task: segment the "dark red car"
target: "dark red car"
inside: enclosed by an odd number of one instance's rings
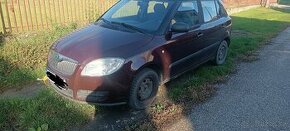
[[[159,85],[169,81],[171,79],[208,61],[212,61],[217,65],[225,63],[230,42],[231,26],[231,19],[227,14],[222,3],[218,0],[122,0],[117,3],[95,22],[59,40],[52,46],[48,57],[47,74],[54,88],[61,94],[71,99],[104,105],[115,105],[128,103],[133,109],[143,109],[151,104],[157,93]]]

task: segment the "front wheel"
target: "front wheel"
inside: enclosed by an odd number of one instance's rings
[[[131,108],[138,110],[144,109],[151,105],[152,101],[153,102],[158,91],[159,83],[160,85],[158,74],[154,71],[151,69],[146,68],[146,69],[141,70],[135,77],[133,80],[132,85],[130,90],[129,103],[128,103]]]
[[[221,42],[216,53],[215,58],[213,61],[215,65],[221,65],[225,63],[228,53],[229,45],[228,47],[228,42],[224,40],[224,41]]]

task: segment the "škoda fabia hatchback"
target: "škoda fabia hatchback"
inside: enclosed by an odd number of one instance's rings
[[[165,83],[181,74],[198,66],[208,61],[212,61],[217,65],[225,64],[230,42],[231,26],[232,22],[225,9],[221,1],[217,0],[121,0],[112,7],[95,22],[79,30],[74,32],[59,40],[52,46],[48,57],[47,72],[48,77],[55,90],[62,95],[68,98],[75,100],[104,105],[115,105],[127,103],[131,107],[135,109],[143,109],[150,105],[154,99],[157,93],[159,85]]]

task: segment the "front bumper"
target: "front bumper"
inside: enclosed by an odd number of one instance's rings
[[[122,102],[123,101],[117,102],[112,102],[108,103],[104,102],[90,102],[89,100],[87,101],[83,101],[74,99],[72,93],[74,92],[70,89],[66,90],[58,89],[60,88],[56,86],[58,85],[53,84],[55,83],[49,79],[50,84],[52,88],[53,89],[60,95],[69,100],[80,103],[86,103],[99,105],[104,106],[108,106],[123,105],[127,103],[126,101]],[[83,94],[82,98],[83,97],[88,99],[92,99],[92,101],[97,101],[95,100],[99,101],[104,100],[104,97],[100,97],[96,98],[97,97],[92,97],[89,95]],[[99,98],[101,99],[98,99]]]
[[[47,68],[47,75],[51,84],[53,89],[62,96],[63,96],[74,101],[89,103],[92,103],[100,105],[117,105],[126,104],[128,97],[129,89],[132,77],[126,73],[125,77],[123,71],[119,71],[115,74],[114,75],[102,78],[94,78],[90,77],[90,78],[81,77],[80,75],[80,71],[75,71],[77,72],[70,76],[66,76],[48,67]],[[62,79],[66,86],[67,87],[59,86],[59,85],[48,73],[50,73]]]

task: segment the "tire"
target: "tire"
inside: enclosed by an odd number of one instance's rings
[[[145,109],[152,104],[157,94],[160,83],[159,77],[157,73],[151,69],[146,68],[142,70],[134,77],[131,87],[129,97],[129,101],[128,103],[131,108],[136,110],[140,110]]]
[[[214,57],[213,63],[216,65],[221,65],[225,63],[226,61],[226,60],[228,53],[229,45],[228,47],[228,42],[225,40],[223,40],[220,44],[216,52],[215,59]]]

